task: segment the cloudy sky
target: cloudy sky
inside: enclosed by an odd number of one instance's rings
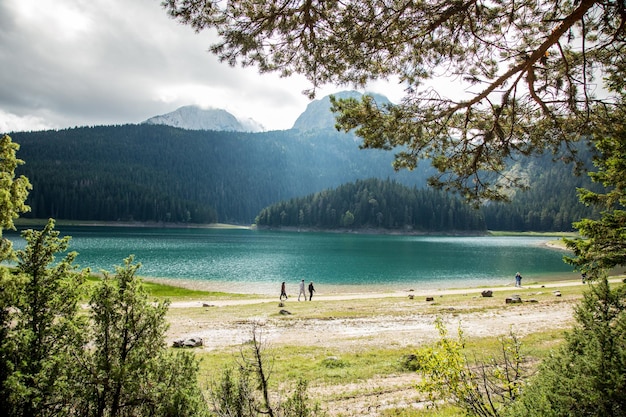
[[[304,111],[309,101],[301,92],[310,85],[302,78],[282,79],[273,74],[259,75],[255,68],[234,68],[220,62],[207,51],[212,39],[209,33],[198,34],[168,17],[159,0],[0,0],[0,132],[112,124],[138,123],[152,116],[166,113],[188,104],[225,109],[239,117],[252,118],[269,130],[290,128],[298,115]],[[385,94],[393,101],[400,97],[401,90],[396,86],[371,86],[371,90]],[[329,86],[318,93],[318,97],[347,88]]]

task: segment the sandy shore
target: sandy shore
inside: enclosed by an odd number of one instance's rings
[[[437,317],[442,317],[451,329],[460,326],[468,337],[496,336],[507,334],[512,330],[522,336],[533,332],[550,329],[564,329],[571,326],[573,307],[581,297],[567,297],[567,288],[584,285],[579,281],[563,281],[525,286],[518,289],[509,286],[492,288],[493,297],[484,299],[479,288],[391,292],[387,293],[347,293],[314,295],[313,301],[298,301],[292,297],[281,305],[277,298],[214,299],[178,301],[172,303],[168,317],[170,324],[167,341],[200,336],[204,341],[204,349],[211,350],[236,346],[250,339],[252,325],[261,326],[268,342],[278,345],[313,345],[341,350],[354,348],[355,341],[360,346],[412,345],[436,340],[437,332],[433,324]],[[506,304],[504,293],[519,292],[525,302],[518,304]]]
[[[316,302],[367,299],[400,298],[406,298],[410,295],[417,297],[426,297],[430,296],[439,298],[444,295],[467,294],[478,294],[486,288],[462,288],[458,289],[436,289],[414,290],[406,290],[390,292],[374,291],[352,292],[336,292],[329,294],[316,294],[314,297]],[[221,306],[270,303],[278,301],[276,297],[260,297],[262,298],[242,299],[227,299],[215,300],[208,302],[211,306]],[[548,282],[522,286],[521,289],[534,289],[538,290],[543,289],[556,289],[566,287],[583,285],[578,281],[563,281],[561,282]],[[180,301],[171,303],[171,308],[178,308],[201,307],[205,304],[208,304],[206,300],[192,300],[190,301]],[[512,286],[501,286],[488,289],[495,293],[507,291],[511,291]]]

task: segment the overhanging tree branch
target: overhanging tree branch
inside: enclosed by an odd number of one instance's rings
[[[164,5],[172,16],[198,29],[215,28],[221,39],[211,50],[230,64],[257,65],[261,72],[276,71],[285,76],[298,73],[309,79],[313,87],[306,92],[312,96],[318,86],[329,83],[365,88],[371,80],[396,76],[405,87],[406,95],[399,104],[374,106],[369,101],[334,103],[338,129],[354,132],[363,139],[363,148],[397,149],[395,167],[413,169],[420,159],[429,159],[442,175],[431,182],[436,185],[458,190],[469,199],[479,201],[484,198],[507,199],[501,190],[519,183],[514,177],[509,181],[505,168],[509,159],[550,150],[570,150],[567,160],[575,158],[570,145],[588,133],[591,106],[599,101],[614,105],[620,93],[624,66],[616,56],[626,47],[624,2],[601,0],[581,0],[573,3],[556,0],[504,0],[500,2],[473,0],[412,2],[401,0],[231,0],[223,11],[212,0],[169,0]],[[606,97],[594,98],[590,88],[597,74],[607,79]],[[457,79],[461,85],[452,93],[425,83],[445,78],[444,84]],[[548,54],[552,46],[559,50],[559,54]],[[477,86],[469,99],[463,96]]]

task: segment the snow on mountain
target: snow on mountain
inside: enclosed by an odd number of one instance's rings
[[[261,132],[266,131],[265,127],[261,124],[255,120],[251,118],[248,118],[244,119],[239,119],[240,122],[244,128],[244,131],[249,132]]]
[[[197,106],[190,105],[181,107],[174,111],[169,113],[152,117],[143,122],[144,124],[166,125],[191,130],[239,131],[244,132],[257,132],[265,130],[262,125],[250,118],[244,120],[240,120],[230,113],[225,110],[212,108],[204,109]]]
[[[169,113],[152,117],[142,123],[149,124],[166,125],[191,130],[205,130],[251,132],[262,132],[266,130],[261,124],[251,118],[239,119],[227,111],[222,109],[210,108],[206,109],[193,105],[181,107],[174,111]],[[303,131],[322,129],[334,129],[335,121],[335,116],[330,110],[330,95],[309,103],[306,109],[297,119],[292,128]],[[339,98],[354,98],[359,99],[364,94],[354,91],[341,91],[333,95]],[[372,95],[379,105],[390,102],[385,96],[379,94],[366,93]]]

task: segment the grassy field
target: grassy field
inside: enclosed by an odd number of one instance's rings
[[[391,325],[418,317],[427,318],[432,325],[430,333],[435,334],[434,317],[457,318],[462,329],[478,317],[487,317],[495,323],[502,314],[529,316],[538,308],[544,314],[561,311],[564,305],[570,310],[582,298],[587,286],[578,281],[528,283],[522,288],[507,287],[495,288],[493,297],[480,297],[481,288],[456,289],[447,291],[429,301],[422,295],[412,298],[390,294],[376,294],[355,298],[329,297],[308,302],[289,301],[285,306],[291,314],[281,315],[278,300],[259,295],[201,291],[150,281],[143,281],[150,298],[171,300],[172,305],[166,317],[174,334],[182,323],[190,329],[201,328],[218,331],[235,328],[252,339],[252,324],[258,319],[271,325],[259,327],[262,341],[264,330],[288,329],[296,338],[264,342],[263,350],[270,375],[270,387],[276,395],[286,396],[300,378],[308,380],[310,397],[321,404],[331,417],[365,416],[402,417],[460,415],[460,410],[448,406],[435,410],[423,408],[423,396],[416,388],[419,376],[409,358],[417,349],[433,344],[436,338],[425,338],[417,331],[392,340],[382,334],[362,335],[341,339],[331,332],[312,336],[309,323],[342,323],[375,321],[379,326],[381,320]],[[200,381],[207,394],[220,378],[225,368],[237,369],[250,343],[226,343],[217,348],[194,349],[194,353],[200,361]],[[535,366],[563,341],[568,327],[556,325],[552,327],[541,326],[520,335],[524,359]],[[481,361],[500,352],[502,335],[473,336],[467,331],[465,338],[465,354],[470,361]],[[514,294],[520,295],[525,302],[518,305],[505,305],[504,300]],[[457,328],[448,326],[449,336],[456,337]],[[311,342],[315,336],[325,343]],[[100,277],[92,276],[89,281],[96,282]],[[614,277],[613,282],[621,281],[624,277]]]
[[[433,341],[421,339],[416,333],[414,339],[402,343],[381,341],[373,344],[377,336],[355,336],[351,343],[325,344],[281,342],[264,344],[264,352],[271,371],[270,384],[274,392],[287,392],[299,378],[309,381],[309,393],[333,416],[445,416],[460,415],[453,407],[436,410],[420,409],[422,397],[415,387],[419,377],[407,360],[415,350]],[[378,297],[288,303],[291,315],[281,316],[275,300],[269,301],[260,296],[256,301],[244,304],[226,304],[217,308],[180,307],[171,309],[167,319],[174,323],[185,321],[200,323],[218,329],[238,325],[245,329],[251,318],[258,317],[287,326],[294,332],[302,331],[302,339],[306,339],[306,327],[300,327],[308,322],[339,322],[379,318],[383,316],[390,322],[406,320],[407,314],[435,317],[442,315],[458,318],[462,324],[466,318],[477,316],[496,316],[504,311],[525,315],[540,307],[549,311],[563,305],[574,306],[588,286],[572,281],[528,285],[524,288],[499,288],[492,298],[479,297],[480,288],[446,294],[431,301],[394,297],[382,294]],[[219,379],[225,367],[236,368],[241,362],[242,352],[246,351],[247,343],[214,349],[199,349],[195,351],[201,362],[200,380],[207,390]],[[536,364],[564,341],[565,327],[537,329],[521,336],[522,352],[528,362]],[[465,352],[471,361],[495,355],[501,348],[500,335],[481,337],[466,337]],[[207,293],[201,291],[189,293],[173,287],[164,286],[155,291],[149,288],[153,296],[182,300],[198,298],[209,304],[217,300],[240,299],[239,295]],[[514,293],[529,301],[519,306],[505,305],[503,300]],[[325,341],[335,338],[333,334],[320,335]],[[454,337],[458,329],[449,327],[449,334]],[[553,288],[557,288],[561,295],[556,297]],[[254,301],[254,296],[247,296],[249,301]]]

